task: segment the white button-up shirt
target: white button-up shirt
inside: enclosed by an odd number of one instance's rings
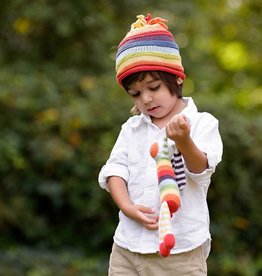
[[[203,244],[207,257],[210,249],[209,214],[206,198],[209,185],[211,181],[211,176],[214,171],[217,164],[221,161],[222,153],[222,143],[218,128],[218,120],[208,113],[199,113],[196,106],[191,98],[182,98],[188,105],[180,112],[186,115],[190,123],[190,135],[197,147],[207,155],[209,168],[199,174],[192,174],[185,166],[186,180],[186,187],[181,193],[181,208],[172,216],[172,226],[176,241],[176,245],[171,252],[172,254],[184,252],[191,250]],[[125,180],[130,197],[133,203],[147,206],[158,211],[160,207],[160,199],[156,167],[156,162],[150,155],[150,145],[165,135],[165,128],[160,129],[152,123],[151,118],[143,114],[129,118],[122,126],[120,133],[111,153],[110,157],[102,168],[99,174],[99,183],[102,188],[108,190],[107,183],[108,176],[119,176]],[[158,251],[159,245],[158,230],[149,230],[145,228],[140,224],[128,218],[120,210],[119,215],[119,223],[115,232],[114,241],[116,244],[133,252],[146,253],[153,253]],[[173,141],[169,140],[169,146],[172,147]]]

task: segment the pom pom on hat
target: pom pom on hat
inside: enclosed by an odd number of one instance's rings
[[[137,21],[131,25],[131,29],[120,43],[118,47],[116,58],[116,77],[118,82],[122,87],[122,80],[131,74],[144,71],[165,71],[174,74],[183,79],[186,79],[178,46],[174,39],[173,35],[169,32],[166,24],[167,20],[158,17],[151,19],[150,13],[147,17],[140,15],[137,16]]]

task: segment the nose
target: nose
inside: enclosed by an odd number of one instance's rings
[[[144,92],[142,95],[143,103],[146,104],[150,103],[152,100],[152,94],[151,96],[150,92]]]

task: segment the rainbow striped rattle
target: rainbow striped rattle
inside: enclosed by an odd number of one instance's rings
[[[172,166],[171,159],[174,156],[169,153],[168,147],[168,140],[166,136],[151,145],[150,152],[151,156],[155,159],[157,167],[158,184],[160,193],[160,200],[161,202],[159,220],[159,252],[161,256],[166,257],[170,255],[171,250],[175,245],[175,237],[172,230],[171,223],[171,219],[173,215],[179,208],[181,204],[180,191],[176,179],[174,171]],[[180,155],[181,162],[183,165],[181,154]]]

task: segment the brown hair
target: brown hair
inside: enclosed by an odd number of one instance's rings
[[[122,83],[125,90],[127,91],[132,83],[136,81],[141,81],[145,78],[147,74],[149,74],[156,80],[162,80],[166,86],[167,86],[171,94],[172,95],[176,95],[178,98],[182,98],[182,82],[180,85],[178,82],[178,76],[175,75],[164,71],[141,71],[143,72],[138,72],[130,75],[124,79],[123,79]],[[132,115],[137,115],[141,113],[135,105],[131,110]]]

